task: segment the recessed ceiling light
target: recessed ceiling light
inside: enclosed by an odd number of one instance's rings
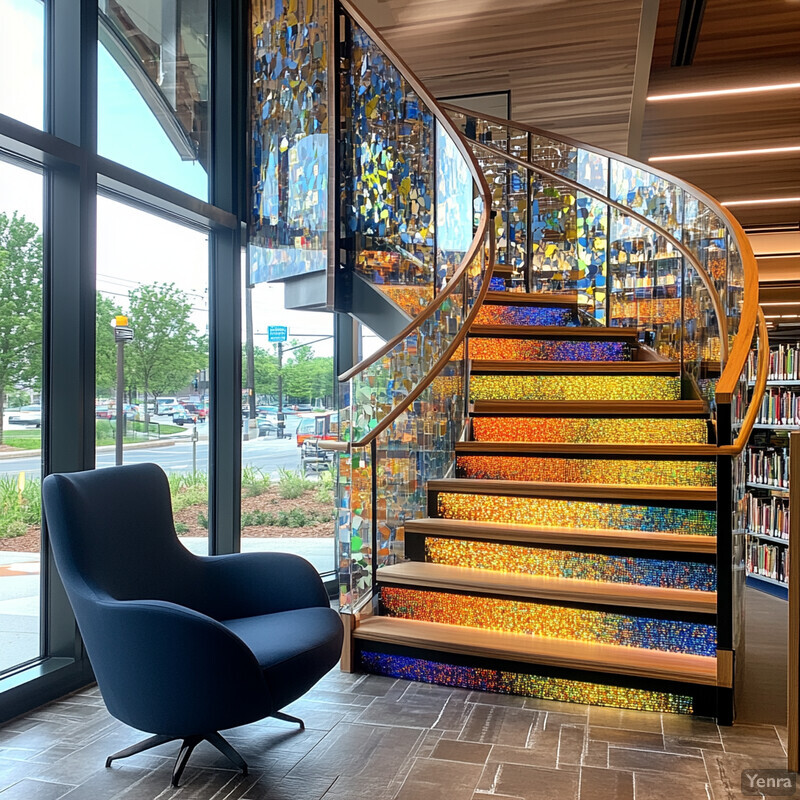
[[[749,205],[785,204],[800,203],[800,196],[796,196],[794,197],[773,198],[759,199],[751,199],[728,201],[723,202],[720,204],[727,207]]]
[[[763,148],[755,149],[725,151],[659,156],[655,156],[648,159],[649,162],[658,162],[710,158],[717,158],[776,154],[792,152],[800,152],[800,146],[786,146],[784,147]]]
[[[758,86],[691,92],[648,96],[647,100],[652,102],[722,96],[775,91],[794,89],[800,89],[800,83],[787,83],[783,84],[775,84]]]
[[[764,307],[769,306],[796,306],[800,305],[800,301],[766,301],[759,304]]]

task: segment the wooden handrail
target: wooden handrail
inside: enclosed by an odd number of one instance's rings
[[[469,249],[446,285],[426,308],[399,333],[376,352],[339,376],[340,383],[346,381],[381,359],[430,317],[450,295],[484,244],[487,230],[490,236],[491,268],[494,260],[494,232],[490,224],[492,200],[488,185],[476,157],[449,116],[405,62],[374,28],[358,9],[347,0],[339,0],[339,5],[381,48],[382,52],[402,74],[419,98],[428,108],[448,133],[450,138],[466,162],[483,200],[483,210],[476,232]],[[487,285],[491,276],[487,273],[485,278]],[[407,399],[403,405],[412,402]]]
[[[600,193],[545,167],[535,162],[521,159],[491,145],[475,141],[474,145],[508,161],[528,170],[537,172],[596,199],[623,212],[628,216],[662,236],[687,260],[699,275],[710,297],[720,328],[720,344],[723,361],[728,359],[728,342],[727,317],[723,312],[719,296],[710,277],[690,251],[678,239],[655,223],[624,205],[607,197]]]
[[[747,443],[760,410],[761,398],[764,393],[768,379],[769,347],[768,332],[763,311],[760,306],[757,313],[758,325],[758,357],[756,379],[751,399],[740,429],[734,444],[720,447],[719,452],[724,455],[738,456],[743,450]]]
[[[748,239],[738,220],[705,191],[685,180],[616,152],[582,143],[568,137],[514,121],[482,114],[444,102],[443,107],[449,111],[535,134],[615,160],[638,169],[643,169],[678,186],[690,195],[699,199],[727,223],[729,231],[736,241],[742,261],[744,276],[744,295],[737,335],[722,373],[716,385],[716,397],[719,402],[729,402],[744,368],[756,328],[759,307],[758,298],[758,266]]]

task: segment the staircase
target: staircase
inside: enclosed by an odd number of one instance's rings
[[[405,562],[378,568],[379,615],[361,618],[354,633],[358,651],[358,668],[378,674],[527,696],[684,713],[713,713],[717,673],[716,644],[716,464],[713,429],[702,401],[682,398],[679,364],[657,359],[638,342],[636,329],[582,326],[575,297],[489,291],[468,335],[470,403],[469,438],[457,444],[453,478],[428,481],[428,516],[405,523]]]

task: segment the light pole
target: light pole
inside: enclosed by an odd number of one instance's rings
[[[118,315],[111,322],[114,332],[114,336],[117,347],[116,400],[115,453],[115,464],[118,466],[123,464],[123,445],[125,428],[124,393],[124,347],[125,343],[133,340],[134,336],[133,329],[128,326],[128,317],[124,315]]]

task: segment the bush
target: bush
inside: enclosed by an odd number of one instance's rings
[[[279,469],[279,494],[284,499],[295,499],[300,497],[307,491],[315,487],[315,483],[296,472],[284,469]]]
[[[319,503],[333,506],[334,502],[334,476],[331,470],[320,473],[318,487],[316,493],[316,499]]]
[[[250,466],[245,466],[242,470],[242,492],[244,496],[251,497],[257,496],[263,494],[270,487],[270,480],[269,475],[265,475],[261,469]]]
[[[207,530],[209,524],[207,515],[202,512],[198,513],[198,524],[203,528]]]
[[[17,477],[7,475],[0,477],[0,538],[10,538],[24,535],[30,526],[41,525],[41,518],[40,481],[36,479],[26,479],[24,487],[20,493]]]
[[[175,529],[177,534],[184,534],[189,532],[189,526],[184,523],[179,522],[175,524]]]
[[[173,511],[177,512],[191,506],[205,504],[208,500],[208,478],[207,473],[199,472],[195,474],[189,473],[172,473],[168,475]]]

